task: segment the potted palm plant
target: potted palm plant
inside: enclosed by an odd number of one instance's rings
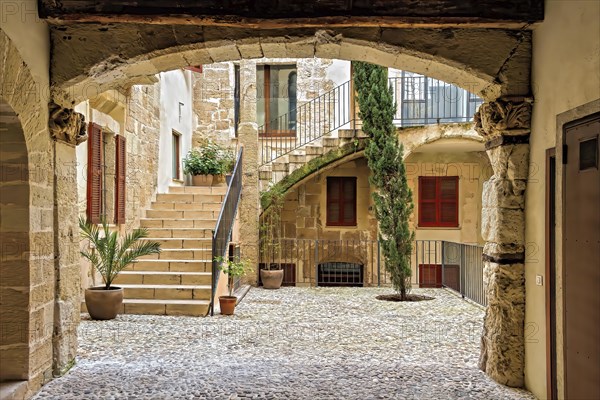
[[[218,269],[223,272],[228,276],[227,284],[229,292],[228,296],[220,296],[219,299],[221,314],[226,315],[233,315],[237,301],[237,297],[233,296],[234,284],[234,278],[243,276],[246,272],[246,261],[239,259],[237,261],[224,258],[225,257],[215,257],[215,260],[218,264]]]
[[[107,222],[103,218],[101,228],[96,224],[90,223],[80,216],[79,223],[82,237],[89,240],[92,246],[91,252],[87,250],[81,251],[81,255],[88,260],[100,274],[104,282],[103,286],[87,288],[85,292],[85,298],[86,306],[91,318],[101,320],[114,319],[120,310],[123,300],[123,289],[112,285],[119,273],[140,257],[160,252],[160,243],[153,241],[141,241],[149,235],[145,228],[139,228],[128,234],[120,241],[118,231],[110,232]]]
[[[195,186],[210,186],[214,183],[219,183],[224,181],[223,174],[226,173],[230,163],[229,150],[212,141],[208,140],[200,147],[191,150],[183,161],[184,169],[184,173],[192,175],[192,184]]]

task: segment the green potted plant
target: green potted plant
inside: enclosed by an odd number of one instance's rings
[[[82,237],[89,240],[92,246],[91,251],[81,251],[81,255],[91,262],[92,266],[100,273],[104,282],[104,286],[88,288],[85,292],[85,301],[88,312],[92,318],[101,320],[114,319],[120,310],[123,300],[123,289],[112,285],[119,273],[140,257],[160,252],[160,243],[153,241],[141,241],[149,235],[145,228],[137,228],[120,240],[118,232],[110,232],[107,222],[103,219],[101,228],[96,224],[90,223],[80,216],[79,223]]]
[[[215,257],[215,260],[218,264],[218,269],[223,272],[228,276],[227,283],[229,295],[219,297],[219,302],[222,315],[233,315],[237,301],[237,297],[233,296],[234,282],[234,278],[243,276],[246,272],[246,261],[240,259],[236,260],[230,260],[220,256],[221,257]]]
[[[183,161],[184,169],[184,173],[192,175],[192,184],[195,186],[211,186],[217,176],[217,181],[224,180],[222,177],[226,170],[228,164],[227,149],[208,139],[202,146],[191,150]]]
[[[260,251],[261,259],[264,260],[264,267],[260,268],[260,280],[264,289],[279,289],[283,283],[284,273],[280,262],[281,258],[282,239],[281,236],[281,213],[283,209],[285,198],[285,193],[277,185],[266,191],[261,193],[261,200],[264,210],[261,216],[260,233]]]

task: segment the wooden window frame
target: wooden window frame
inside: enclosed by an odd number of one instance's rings
[[[271,92],[270,72],[272,64],[267,64],[262,65],[264,77],[263,82],[263,99],[265,108],[264,112],[265,116],[264,123],[265,131],[259,131],[259,137],[264,138],[268,138],[272,137],[277,138],[296,138],[297,134],[297,130],[271,130],[269,126],[272,119],[270,114]],[[297,69],[297,64],[293,67]],[[289,64],[280,64],[284,66]],[[275,66],[279,66],[279,64],[275,64]]]
[[[357,226],[357,177],[327,177],[326,200],[326,226]],[[345,185],[348,182],[352,182],[354,187],[353,206],[353,211],[354,217],[352,221],[344,222],[344,204],[351,201],[346,201],[343,194]],[[329,187],[330,183],[336,181],[340,181],[339,190],[339,196],[337,201],[333,201],[329,196]],[[339,210],[338,221],[330,221],[329,204],[338,204]]]
[[[176,171],[171,170],[172,180],[175,181],[182,181],[181,170],[181,134],[173,129],[172,131],[172,151],[174,146],[176,143],[175,156],[176,160],[172,160],[172,164],[176,162],[175,166]],[[175,178],[172,173],[175,172],[177,176]]]
[[[91,223],[100,223],[101,219],[104,214],[104,209],[105,205],[103,201],[104,159],[104,135],[102,127],[92,122],[88,124],[88,133],[87,170],[86,201],[86,214],[87,220]],[[97,185],[93,184],[97,181]]]
[[[115,135],[115,191],[114,214],[114,220],[115,224],[122,224],[126,222],[126,163],[127,154],[126,145],[126,138],[121,135]]]
[[[418,196],[419,214],[418,218],[419,227],[434,228],[438,227],[451,228],[459,227],[459,211],[458,207],[459,203],[459,181],[458,176],[441,176],[443,177],[435,176],[430,177],[428,176],[420,176],[419,181]],[[441,195],[441,185],[443,181],[450,181],[450,180],[454,182],[456,186],[456,195],[453,201],[442,200]],[[441,222],[441,208],[443,203],[455,203],[455,213],[456,219],[451,222]],[[424,200],[422,197],[422,189],[425,180],[435,180],[435,200]],[[423,203],[435,204],[436,216],[436,222],[423,221],[422,205]]]

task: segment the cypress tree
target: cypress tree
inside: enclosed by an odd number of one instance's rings
[[[370,138],[364,153],[371,171],[370,182],[376,190],[373,194],[375,214],[379,224],[379,239],[382,245],[382,251],[386,269],[390,275],[393,288],[400,294],[401,300],[407,300],[407,292],[410,288],[410,278],[412,274],[410,263],[414,234],[409,227],[409,219],[413,210],[412,192],[408,186],[403,158],[403,146],[398,139],[393,121],[396,110],[392,89],[388,84],[387,69],[370,63],[358,62],[354,64],[354,80],[359,108],[359,115],[363,123],[362,129]]]

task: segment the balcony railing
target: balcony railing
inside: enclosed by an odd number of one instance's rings
[[[282,156],[313,142],[339,129],[347,128],[351,129],[360,128],[362,124],[357,115],[351,82],[347,81],[331,90],[266,123],[258,128],[259,132],[261,151],[261,166],[271,162]],[[474,94],[448,83],[428,77],[415,75],[405,75],[388,79],[397,108],[393,123],[399,127],[446,123],[458,123],[471,121],[475,112],[483,100]]]

